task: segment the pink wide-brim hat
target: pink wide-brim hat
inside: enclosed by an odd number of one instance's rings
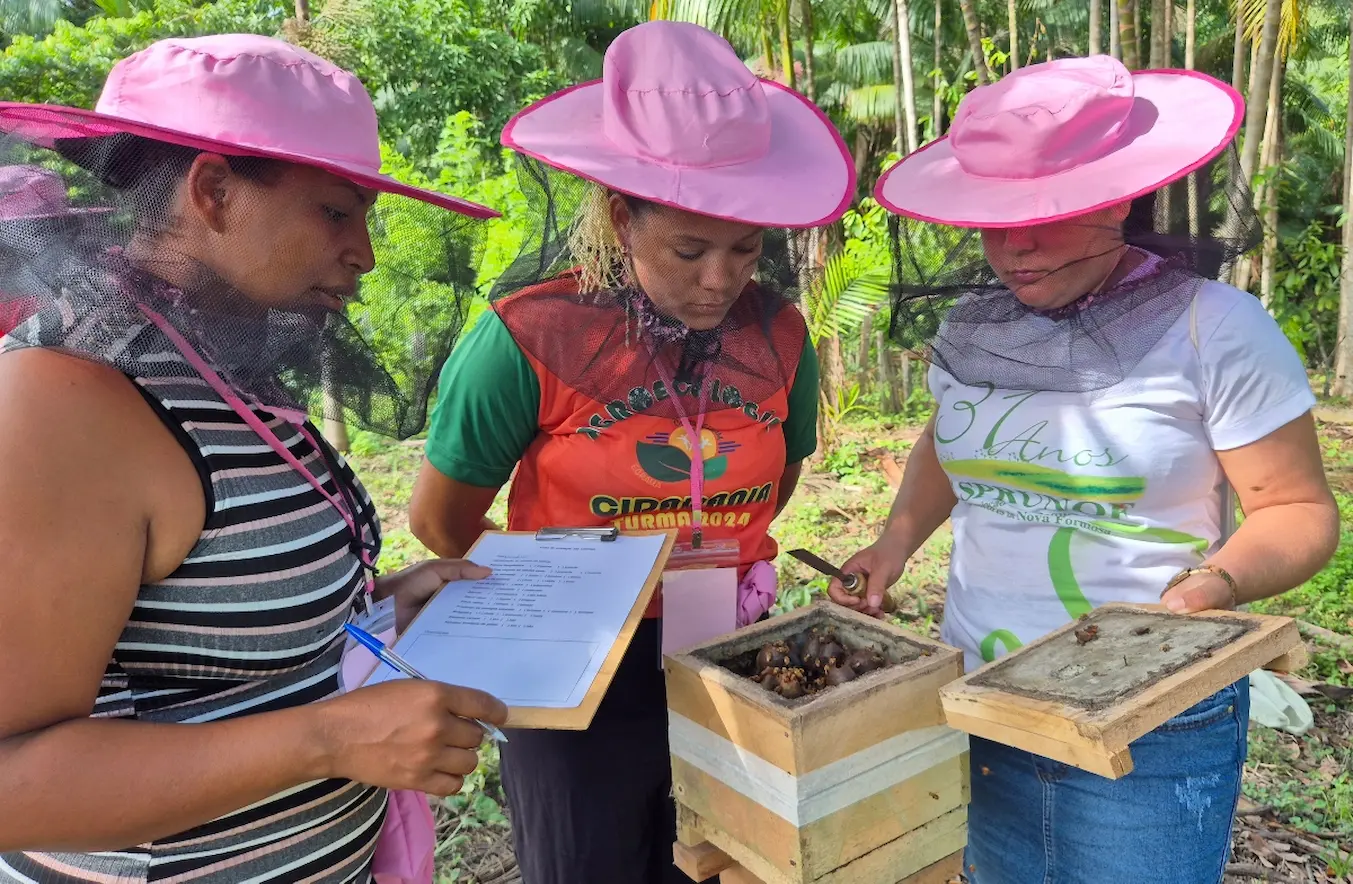
[[[1198,72],[1178,70],[1129,71],[1111,56],[1065,58],[1023,68],[994,83],[972,90],[961,102],[948,134],[888,168],[875,187],[875,196],[886,209],[899,215],[955,227],[996,228],[1040,224],[1082,215],[1144,195],[1186,176],[1219,155],[1234,139],[1244,117],[1244,100],[1232,87]]]
[[[91,138],[127,133],[209,152],[276,159],[319,168],[364,187],[417,199],[477,219],[498,217],[493,209],[438,192],[412,187],[380,173],[381,157],[375,110],[366,89],[356,77],[304,49],[274,38],[243,34],[162,40],[118,62],[111,70],[94,110],[57,106],[0,102],[0,132],[49,148],[56,140]]]
[[[837,220],[849,206],[857,183],[853,160],[842,138],[820,109],[793,90],[753,74],[724,39],[696,24],[655,20],[621,32],[605,53],[602,79],[563,90],[529,106],[508,122],[500,138],[505,146],[548,165],[632,196],[699,214],[758,226],[796,228],[819,226]]]
[[[58,174],[46,168],[30,165],[0,166],[0,223],[68,218],[74,219],[93,214],[103,214],[112,210],[105,207],[75,207],[70,204],[64,181]]]

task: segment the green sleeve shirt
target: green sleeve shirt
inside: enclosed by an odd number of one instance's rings
[[[452,352],[439,379],[438,401],[432,413],[425,452],[429,463],[449,478],[477,487],[496,488],[505,484],[539,430],[540,384],[535,372],[499,316],[490,309]],[[788,412],[782,426],[785,435],[788,464],[802,460],[815,452],[819,370],[815,351],[806,339],[794,382],[788,397]]]

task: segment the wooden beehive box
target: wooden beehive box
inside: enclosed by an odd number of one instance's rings
[[[1294,620],[1225,610],[1189,615],[1172,614],[1159,605],[1109,604],[965,676],[940,692],[947,721],[955,728],[1114,779],[1133,770],[1128,744],[1216,692],[1262,667],[1290,671],[1304,666],[1306,654]]]
[[[824,601],[665,658],[675,800],[678,804],[680,854],[705,857],[710,843],[757,880],[779,884],[893,884],[900,881],[942,881],[939,870],[956,864],[966,841],[966,814],[969,794],[967,736],[944,725],[939,688],[963,675],[960,651]],[[815,627],[830,627],[849,645],[877,649],[891,664],[851,681],[796,700],[786,700],[724,666],[772,641]],[[702,875],[719,865],[702,866]]]

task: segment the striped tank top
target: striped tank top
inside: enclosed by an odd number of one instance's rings
[[[0,353],[30,346],[64,347],[99,356],[125,373],[195,462],[207,497],[207,518],[199,539],[180,567],[160,583],[143,585],[105,671],[93,717],[183,724],[216,721],[319,701],[339,693],[343,631],[365,582],[349,528],[335,507],[249,427],[188,364],[158,328],[123,305],[82,310],[60,300],[0,342]],[[0,854],[0,882],[230,882],[365,882],[386,811],[386,791],[340,779],[307,783],[172,837],[111,852],[77,854],[28,852]],[[346,463],[309,428],[323,451],[317,450],[296,427],[260,407],[254,411],[330,494],[346,493],[359,510],[365,544],[381,542],[373,505]]]

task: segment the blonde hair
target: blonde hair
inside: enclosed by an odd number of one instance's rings
[[[569,230],[568,245],[575,261],[579,266],[579,288],[582,293],[605,291],[625,286],[629,277],[627,256],[616,235],[611,216],[610,202],[611,192],[600,185],[589,183]]]

